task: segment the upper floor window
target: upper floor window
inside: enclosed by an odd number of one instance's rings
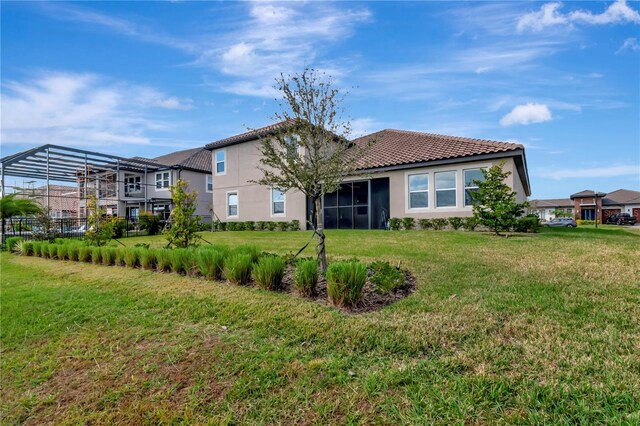
[[[285,214],[285,193],[278,189],[273,188],[271,191],[272,195],[272,214],[274,215]]]
[[[220,150],[215,152],[215,171],[216,175],[226,174],[226,151],[224,150]]]
[[[473,205],[473,199],[471,194],[478,191],[478,186],[475,181],[484,181],[484,176],[481,169],[470,169],[468,170],[464,170],[464,176],[465,202],[465,206],[469,206]]]
[[[448,172],[443,172],[435,173],[436,207],[456,207],[456,171],[450,171]]]
[[[156,182],[156,189],[162,189],[169,188],[170,184],[171,184],[170,179],[170,171],[165,171],[167,172],[159,172],[155,174]]]
[[[213,176],[211,175],[207,175],[206,178],[206,191],[208,192],[212,192],[213,190]]]
[[[141,176],[128,176],[130,177],[125,177],[125,194],[132,193],[140,192],[141,190]]]
[[[408,180],[409,202],[409,209],[424,208],[428,208],[428,174],[417,174],[413,175],[409,175]]]
[[[236,192],[231,192],[227,193],[227,216],[230,217],[237,217],[238,215],[238,193]]]

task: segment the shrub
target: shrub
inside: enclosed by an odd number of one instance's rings
[[[268,221],[267,224],[267,229],[270,231],[274,231],[276,229],[277,225],[277,223],[272,221]]]
[[[66,260],[68,257],[68,250],[69,244],[57,244],[57,252],[56,254],[58,259],[62,260]]]
[[[48,247],[48,258],[52,259],[56,259],[58,251],[57,252],[58,246],[57,244],[49,244]]]
[[[157,267],[156,251],[148,248],[144,249],[139,249],[139,260],[140,266],[144,269],[154,270]]]
[[[432,226],[434,230],[440,230],[444,229],[447,225],[448,222],[446,218],[435,218],[433,219],[432,220]]]
[[[300,221],[298,220],[292,220],[289,224],[289,229],[292,231],[296,231],[300,230]]]
[[[101,264],[102,262],[102,248],[98,246],[94,246],[96,247],[92,247],[91,254],[91,259],[92,263],[97,264]]]
[[[278,223],[277,221],[277,226],[280,231],[287,231],[288,229],[289,223],[287,222],[279,221]]]
[[[119,239],[117,238],[122,238],[125,234],[127,230],[127,222],[125,219],[119,218],[112,218],[111,221],[111,225],[113,230],[113,234],[112,238]]]
[[[518,218],[514,226],[514,232],[530,232],[534,233],[539,231],[540,227],[540,223],[538,217],[534,215],[530,215]]]
[[[116,248],[114,248],[115,252],[114,257],[114,265],[117,266],[123,266],[124,264],[124,249],[120,247]]]
[[[265,221],[258,221],[256,224],[256,230],[262,231],[266,229],[267,227],[267,222]]]
[[[294,285],[301,294],[308,297],[312,296],[316,294],[318,278],[318,262],[314,259],[307,259],[299,262],[296,267],[294,275]]]
[[[172,250],[166,249],[163,249],[156,251],[157,266],[160,271],[167,272],[171,271]]]
[[[67,258],[72,261],[78,261],[80,244],[76,243],[70,243],[67,248]]]
[[[148,235],[156,235],[160,232],[161,222],[161,215],[155,215],[151,212],[142,211],[139,215],[139,226],[141,230],[146,230]]]
[[[335,306],[354,306],[363,298],[363,288],[366,281],[367,273],[366,266],[360,262],[354,261],[349,262],[337,262],[329,265],[326,276],[327,280],[327,290],[329,299]]]
[[[224,268],[226,277],[231,283],[245,285],[250,281],[252,265],[253,265],[251,256],[247,254],[234,254],[226,259]]]
[[[222,278],[222,274],[224,267],[224,262],[227,252],[210,249],[205,250],[199,250],[196,254],[196,261],[201,274],[208,279],[215,280],[219,280]]]
[[[41,246],[40,247],[40,256],[44,258],[48,258],[49,256],[49,244],[51,243],[43,242]]]
[[[194,265],[193,254],[193,250],[185,249],[174,249],[170,251],[171,267],[171,271],[175,273],[182,274],[190,274]]]
[[[412,230],[415,226],[415,219],[411,217],[404,217],[402,220],[402,225],[405,230]]]
[[[405,281],[405,277],[402,271],[397,268],[392,266],[388,262],[378,261],[370,265],[372,272],[370,280],[376,287],[376,292],[383,294],[387,294],[404,287],[406,283]]]
[[[397,218],[391,218],[389,221],[389,225],[390,229],[396,231],[400,230],[402,222],[401,219]]]
[[[448,219],[448,221],[453,230],[457,230],[461,228],[463,224],[463,218],[459,217],[452,217]]]
[[[91,261],[92,253],[92,246],[82,245],[79,247],[78,256],[78,260],[81,262],[87,262]]]
[[[245,223],[243,222],[235,222],[235,230],[237,231],[241,231],[245,230]]]
[[[246,230],[253,231],[255,228],[255,222],[253,221],[245,221],[244,224],[244,229]]]
[[[419,219],[418,222],[419,227],[424,230],[431,229],[432,227],[432,223],[431,219],[423,218],[425,219]]]
[[[580,219],[576,220],[577,225],[595,225],[596,220],[585,220]],[[601,224],[601,222],[602,221],[598,220],[598,224]]]
[[[263,256],[253,268],[253,276],[259,287],[266,290],[280,290],[282,287],[282,282],[284,275],[285,261],[281,257],[271,256]]]
[[[218,220],[217,219],[214,223],[214,230],[217,231],[224,231],[226,230],[226,226],[227,224]]]
[[[23,241],[23,237],[7,237],[5,241],[5,249],[10,252],[13,252],[16,245],[19,241]]]
[[[116,253],[119,249],[112,247],[103,247],[102,250],[102,264],[106,266],[111,266],[115,264]]]
[[[479,224],[478,219],[474,216],[470,217],[468,217],[464,219],[462,227],[467,231],[474,231],[478,225]]]
[[[33,255],[39,257],[41,256],[41,247],[43,243],[39,241],[34,241],[33,244]]]
[[[33,254],[33,242],[27,241],[18,241],[15,246],[14,245],[13,251],[19,255],[24,256],[32,256]]]
[[[256,263],[260,257],[261,251],[257,246],[253,245],[240,245],[233,250],[233,254],[245,254],[250,256],[252,263]]]
[[[226,225],[226,230],[229,231],[236,231],[237,229],[237,222],[228,222]]]
[[[134,248],[125,248],[123,258],[124,256],[124,262],[127,267],[131,268],[135,268],[140,265],[139,264],[139,253],[140,249]]]

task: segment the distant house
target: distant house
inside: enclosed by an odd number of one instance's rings
[[[504,162],[504,169],[512,173],[506,182],[517,194],[518,201],[525,201],[530,192],[530,187],[524,148],[521,144],[433,134],[413,131],[387,129],[353,140],[354,144],[364,144],[373,138],[375,145],[359,161],[359,174],[347,177],[337,192],[325,195],[322,201],[325,228],[354,229],[383,229],[390,217],[434,218],[472,215],[471,192],[478,190],[474,181],[482,179],[481,169]],[[210,151],[213,164],[213,207],[215,216],[223,221],[284,221],[299,220],[301,224],[309,223],[311,214],[310,203],[303,194],[296,191],[283,192],[276,188],[269,188],[253,183],[263,175],[258,167],[261,154],[259,150],[261,139],[286,128],[283,122],[213,142],[204,147]]]
[[[593,220],[597,217],[602,223],[606,223],[607,219],[612,215],[618,213],[628,213],[636,217],[640,223],[640,192],[626,189],[619,189],[609,193],[595,192],[591,190],[586,190],[573,194],[567,199],[550,199],[534,200],[530,201],[530,211],[538,215],[541,219],[549,220],[556,216],[556,211],[565,211],[570,212],[573,217],[577,219],[588,220]]]
[[[76,218],[78,214],[79,197],[78,196],[78,188],[74,186],[69,186],[50,184],[47,191],[47,185],[33,188],[23,188],[20,192],[20,197],[31,199],[35,201],[44,209],[48,208],[50,217],[55,219],[68,218]]]

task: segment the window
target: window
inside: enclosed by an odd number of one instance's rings
[[[437,207],[456,207],[456,171],[451,171],[449,172],[443,172],[435,173],[436,206]]]
[[[132,193],[140,192],[141,190],[141,177],[139,176],[128,176],[130,177],[125,177],[125,194]]]
[[[226,151],[224,150],[220,150],[215,152],[215,171],[216,175],[219,175],[226,174]]]
[[[236,192],[229,192],[231,193],[227,193],[227,216],[230,217],[237,217],[238,215],[238,193]]]
[[[409,204],[409,209],[426,208],[428,207],[428,174],[417,174],[413,175],[409,175],[408,178]]]
[[[271,191],[272,215],[281,215],[285,213],[285,196],[284,192],[278,189],[274,188]]]
[[[211,175],[207,175],[206,178],[206,191],[208,192],[212,192],[213,190],[213,176]]]
[[[169,188],[170,184],[170,172],[168,171],[166,172],[162,172],[156,173],[155,178],[156,176],[156,189],[160,189]]]
[[[474,203],[471,195],[472,192],[478,192],[478,187],[475,181],[484,181],[484,176],[481,169],[470,169],[464,171],[464,176],[465,202],[465,206],[470,206]]]

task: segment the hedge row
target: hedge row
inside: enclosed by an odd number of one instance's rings
[[[12,243],[12,250],[20,255],[132,268],[137,268],[160,272],[168,272],[191,276],[199,276],[212,280],[226,280],[233,284],[246,285],[253,281],[261,288],[268,290],[282,290],[287,260],[282,257],[262,252],[254,245],[242,245],[232,249],[224,245],[201,246],[194,249],[153,249],[146,247],[91,246],[75,240],[59,240],[55,243],[17,240]],[[363,291],[369,269],[366,265],[356,260],[346,262],[333,262],[326,271],[328,300],[336,306],[355,306],[363,297]],[[301,295],[311,297],[317,295],[318,273],[318,262],[314,259],[300,259],[294,263],[293,284]],[[377,262],[371,265],[373,282],[379,291],[388,293],[405,285],[404,273],[384,262]],[[397,280],[398,273],[403,277],[402,281]]]
[[[407,230],[418,229],[427,230],[431,229],[436,230],[451,229],[456,230],[463,229],[467,231],[474,231],[479,225],[478,218],[472,217],[449,217],[451,218],[416,219],[411,217],[399,218],[391,218],[389,222],[389,226],[391,230]],[[539,217],[528,215],[518,219],[513,229],[514,232],[537,232],[540,228]]]
[[[276,230],[283,231],[296,231],[300,230],[300,220],[293,220],[289,222],[283,221],[252,221],[228,222],[214,221],[214,230],[219,231],[242,231],[246,230],[251,231],[272,231]]]

